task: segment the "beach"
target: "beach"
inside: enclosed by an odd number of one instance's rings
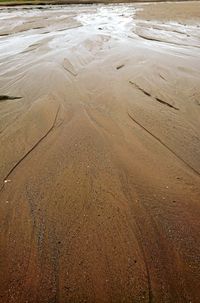
[[[0,302],[31,303],[106,302],[199,303],[200,297],[200,64],[200,2],[196,1],[173,3],[86,4],[4,7],[0,8],[0,223]]]

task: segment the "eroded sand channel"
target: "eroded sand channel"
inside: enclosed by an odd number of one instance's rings
[[[197,12],[200,7],[199,2],[158,4],[84,5],[6,8],[0,11],[0,217],[1,226],[0,259],[0,302],[199,302],[200,298],[200,73],[200,30]]]

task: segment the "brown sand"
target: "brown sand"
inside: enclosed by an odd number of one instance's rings
[[[198,1],[194,1],[193,3],[186,1],[184,2],[172,2],[154,3],[150,3],[139,5],[137,6],[142,9],[138,11],[137,14],[138,18],[141,18],[145,20],[161,20],[166,22],[167,21],[174,21],[179,22],[184,24],[193,23],[195,24],[193,25],[199,25],[200,19],[199,7],[199,3]]]
[[[200,33],[198,16],[194,12],[200,9],[200,2],[187,3],[173,4],[87,6],[47,7],[42,10],[38,8],[2,10],[0,14],[0,115],[0,220],[1,224],[0,245],[0,303],[49,302],[133,302],[187,302],[200,303],[200,87]]]

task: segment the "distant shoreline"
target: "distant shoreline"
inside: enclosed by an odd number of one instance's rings
[[[200,0],[173,0],[169,1],[157,0],[139,0],[131,1],[127,0],[123,1],[119,0],[108,0],[110,1],[102,0],[63,0],[37,1],[32,0],[18,1],[2,1],[0,0],[0,7],[11,6],[33,5],[39,5],[43,6],[48,5],[52,5],[79,4],[96,4],[100,3],[104,4],[125,3],[142,3],[161,2],[188,2],[192,1],[193,2],[200,1]]]

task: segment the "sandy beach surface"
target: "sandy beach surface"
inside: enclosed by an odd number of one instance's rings
[[[4,8],[0,9],[0,303],[28,303],[127,302],[136,303],[145,302],[200,303],[200,14],[200,2],[177,3],[47,6]]]

